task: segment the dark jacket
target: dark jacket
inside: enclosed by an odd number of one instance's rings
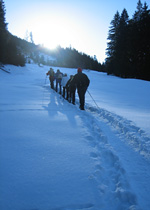
[[[68,91],[72,91],[76,90],[76,86],[72,83],[73,79],[74,78],[70,78],[67,83],[66,85],[66,89],[67,87]]]
[[[79,89],[81,88],[81,89],[86,87],[87,89],[88,85],[89,87],[90,81],[86,74],[85,74],[81,72],[77,73],[74,77],[72,81],[72,84],[76,86],[78,90]]]

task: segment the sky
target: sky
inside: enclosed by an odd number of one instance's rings
[[[105,61],[106,56],[107,40],[110,23],[118,10],[121,15],[121,13],[125,7],[130,19],[136,10],[138,0],[92,0],[94,1],[88,0],[43,0],[14,0],[12,1],[8,0],[4,0],[6,11],[6,21],[8,24],[8,29],[12,34],[24,39],[26,36],[26,34],[32,32],[33,38],[34,43],[43,45],[48,48],[53,49],[59,45],[64,48],[69,47],[74,48],[80,52],[86,53],[88,55],[92,56],[96,55],[99,62]],[[141,0],[142,4],[146,1]],[[148,7],[149,5],[148,0],[147,1]]]

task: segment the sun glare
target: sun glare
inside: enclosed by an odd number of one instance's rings
[[[39,23],[37,24],[33,24],[31,28],[32,28],[31,30],[33,34],[33,39],[36,44],[40,44],[44,45],[44,47],[51,49],[55,49],[58,45],[63,46],[61,47],[68,46],[68,47],[73,43],[71,43],[72,41],[70,40],[74,39],[74,35],[75,35],[73,32],[74,28],[71,22],[70,22],[64,18],[58,19],[60,18],[51,18],[50,21],[41,20],[37,22]]]

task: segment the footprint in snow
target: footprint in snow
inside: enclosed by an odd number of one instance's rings
[[[96,143],[93,137],[89,135],[90,136],[86,136],[86,138],[91,146],[94,147],[96,147]]]
[[[93,152],[91,152],[90,155],[90,157],[95,158],[93,159],[98,158],[99,155],[97,153]]]

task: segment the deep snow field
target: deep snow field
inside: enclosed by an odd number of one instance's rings
[[[8,65],[4,67],[9,73],[0,70],[0,210],[150,210],[150,82],[133,79],[123,79],[90,70],[84,70],[90,80],[90,85],[86,94],[86,100],[85,111],[79,110],[78,96],[76,92],[76,106],[71,104],[50,88],[49,80],[45,73],[49,70],[48,66],[40,67],[34,64],[26,64],[25,68]],[[72,74],[76,74],[77,69],[59,68],[63,73]],[[55,72],[58,68],[54,67]]]

